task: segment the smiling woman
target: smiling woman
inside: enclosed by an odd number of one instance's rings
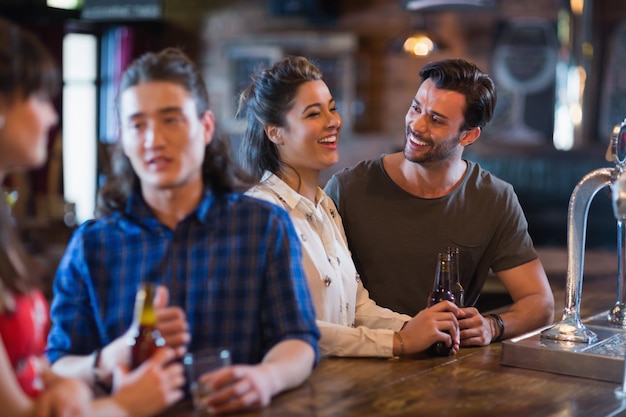
[[[450,302],[441,303],[413,318],[377,306],[363,286],[347,245],[341,219],[333,202],[318,186],[320,172],[336,163],[339,158],[337,143],[343,122],[337,110],[335,100],[322,78],[321,70],[305,57],[288,57],[254,75],[252,84],[241,94],[239,111],[246,114],[248,123],[242,146],[245,165],[259,182],[248,194],[271,202],[287,210],[298,233],[303,251],[302,262],[314,301],[318,325],[322,334],[320,345],[323,354],[335,356],[361,356],[388,357],[422,351],[436,341],[443,342],[455,352],[458,348],[458,333],[455,326],[458,309]],[[444,315],[440,323],[449,333],[437,332],[432,317]]]

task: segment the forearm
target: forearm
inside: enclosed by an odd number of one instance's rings
[[[396,353],[394,337],[394,331],[391,329],[373,329],[362,326],[354,328],[318,320],[316,322],[321,333],[321,338],[319,342],[320,353],[324,356],[351,357],[391,357]],[[398,325],[398,331],[402,325]],[[398,347],[397,352],[401,349]]]
[[[500,315],[504,323],[504,334],[500,337],[503,339],[513,337],[534,330],[552,323],[554,318],[554,300],[551,293],[549,294],[536,294],[527,296],[515,302],[511,305],[510,309]]]
[[[52,369],[56,374],[60,376],[80,379],[93,385],[94,376],[93,369],[95,356],[91,355],[80,356],[76,355],[68,355],[62,357],[52,364]]]
[[[94,388],[99,388],[107,391],[112,387],[113,371],[119,359],[113,349],[111,344],[89,355],[80,356],[78,355],[69,355],[59,358],[52,366],[53,371],[61,376],[78,378],[89,384]]]
[[[12,416],[26,417],[35,415],[35,403],[26,396],[20,386],[17,380],[4,346],[1,335],[0,337],[0,375],[3,375],[0,378],[0,404],[2,404],[2,412]]]
[[[130,417],[129,412],[119,403],[112,397],[109,397],[100,399],[94,401],[92,405],[92,417]]]
[[[279,343],[272,348],[265,356],[262,362],[267,368],[270,374],[270,380],[273,381],[272,392],[272,396],[284,391],[295,387],[301,384],[311,373],[315,360],[315,352],[312,346],[303,341],[295,339],[291,339]]]

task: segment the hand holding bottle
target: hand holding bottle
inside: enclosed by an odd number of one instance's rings
[[[187,346],[191,338],[189,331],[189,325],[184,311],[181,307],[175,306],[169,306],[169,292],[166,286],[160,285],[156,289],[154,300],[154,305],[157,321],[156,326],[164,339],[166,345],[174,349],[177,358],[182,358],[187,350]]]
[[[174,361],[175,355],[173,350],[168,347],[157,349],[155,354],[145,361],[135,370],[131,372],[123,366],[118,366],[114,372],[115,389],[112,397],[113,403],[123,410],[125,415],[140,417],[153,415],[167,406],[173,404],[181,399],[184,394],[183,390],[185,379],[182,365],[178,362]]]
[[[133,330],[132,337],[128,340],[131,347],[131,365],[133,369],[154,354],[157,348],[167,345],[175,349],[177,357],[184,355],[190,336],[188,330],[188,324],[183,310],[178,307],[167,307],[169,299],[169,293],[166,287],[146,282],[141,284],[137,294],[134,317],[132,326]]]
[[[156,316],[156,327],[165,341],[165,345],[172,347],[176,358],[182,358],[186,350],[186,346],[190,339],[189,328],[185,313],[179,306],[168,306],[169,300],[169,291],[165,286],[157,285],[153,303]],[[102,349],[95,367],[101,383],[107,386],[111,386],[113,382],[112,374],[114,369],[119,366],[131,368],[131,351],[128,341],[136,334],[135,326],[131,325],[127,332],[113,341]]]
[[[156,325],[157,319],[154,303],[154,298],[156,291],[156,284],[144,282],[140,284],[136,297],[133,322],[131,326],[132,332],[128,342],[131,347],[131,369],[135,369],[145,361],[154,355],[159,347],[165,346],[165,341]]]
[[[426,350],[433,344],[438,342],[451,349],[452,353],[456,353],[460,345],[459,318],[463,317],[464,313],[460,308],[450,301],[443,301],[421,311],[404,325],[403,329],[400,331],[404,344],[404,349],[406,354],[422,352]]]
[[[455,298],[452,292],[453,275],[451,250],[446,251],[448,252],[438,254],[438,260],[433,289],[428,299],[428,308],[444,301],[455,302]],[[453,344],[448,344],[440,341],[435,343],[428,349],[429,353],[439,356],[447,356],[454,353]],[[455,263],[455,275],[458,270]],[[456,327],[458,330],[458,322]]]

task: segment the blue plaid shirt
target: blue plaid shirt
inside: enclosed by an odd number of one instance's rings
[[[163,283],[170,289],[170,305],[180,305],[186,312],[192,336],[190,350],[213,346],[224,346],[230,349],[234,363],[258,363],[270,348],[285,339],[300,339],[312,345],[318,355],[317,343],[319,332],[315,324],[315,314],[301,262],[300,243],[287,213],[279,207],[239,194],[216,197],[208,190],[197,209],[178,224],[174,231],[160,223],[139,195],[131,194],[125,210],[104,218],[85,222],[73,235],[55,276],[51,312],[52,326],[48,338],[47,355],[51,362],[65,355],[84,355],[108,344],[125,332],[132,322],[135,294],[141,280]]]

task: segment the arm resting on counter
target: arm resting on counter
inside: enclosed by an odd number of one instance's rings
[[[206,401],[206,405],[211,412],[218,414],[257,409],[268,405],[274,395],[296,387],[304,382],[312,372],[315,361],[315,350],[309,343],[296,339],[289,339],[278,343],[265,355],[262,363],[255,365],[238,365],[222,368],[204,375],[200,380],[215,392]]]
[[[507,290],[512,299],[513,303],[507,311],[500,314],[504,324],[504,334],[499,335],[500,328],[491,318],[480,315],[474,307],[463,309],[467,311],[466,320],[460,321],[461,331],[461,346],[476,346],[487,345],[498,336],[499,341],[526,333],[551,323],[554,317],[554,298],[543,267],[539,258],[517,267],[495,273]]]

